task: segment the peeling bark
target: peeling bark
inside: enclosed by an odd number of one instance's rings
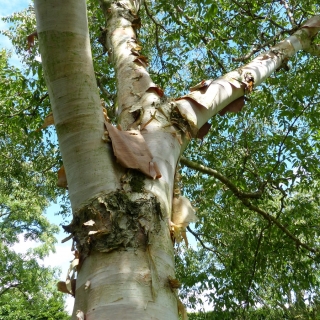
[[[139,128],[152,157],[152,162],[156,162],[162,175],[161,179],[153,180],[117,164],[113,152],[115,146],[103,141],[105,120],[101,107],[93,71],[86,17],[85,0],[57,1],[35,1],[41,54],[61,151],[64,163],[73,212],[73,221],[65,229],[72,234],[79,259],[77,273],[73,319],[77,318],[79,310],[88,319],[105,319],[106,313],[113,319],[150,319],[156,315],[157,319],[178,319],[178,300],[167,279],[174,278],[174,259],[169,222],[171,214],[174,174],[181,150],[181,144],[175,129],[170,122],[172,107],[163,96],[163,91],[153,83],[145,67],[146,60],[140,53],[140,48],[135,35],[137,8],[129,1],[109,3],[102,1],[104,11],[107,17],[106,46],[116,70],[119,108],[119,124],[123,131]]]
[[[272,47],[270,51],[262,53],[248,64],[221,77],[215,80],[209,80],[203,81],[194,87],[190,89],[192,92],[176,100],[176,105],[183,118],[187,120],[190,126],[190,131],[193,137],[196,137],[199,129],[213,116],[219,112],[225,113],[222,110],[227,107],[234,101],[251,92],[254,86],[256,87],[266,80],[271,74],[279,68],[291,57],[299,50],[312,51],[316,51],[312,45],[312,38],[320,29],[320,16],[315,16],[307,21],[302,27],[287,39]]]

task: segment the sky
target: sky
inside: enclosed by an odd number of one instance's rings
[[[0,17],[2,18],[10,15],[15,12],[17,12],[24,9],[28,7],[31,2],[32,1],[26,0],[1,0],[0,11]],[[8,38],[2,35],[0,35],[0,42],[1,48],[11,49],[12,47],[10,42]],[[4,30],[8,28],[8,26],[1,18],[0,23],[0,30]]]

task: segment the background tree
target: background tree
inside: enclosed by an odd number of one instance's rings
[[[35,82],[30,78],[26,78],[18,69],[8,65],[8,54],[1,50],[0,55],[0,154],[1,169],[0,176],[0,275],[0,319],[65,319],[67,314],[64,310],[64,303],[62,295],[56,291],[56,281],[58,274],[56,270],[42,266],[40,261],[54,250],[55,239],[54,235],[58,230],[57,226],[51,225],[43,213],[49,202],[56,196],[56,192],[52,190],[53,174],[47,174],[47,181],[40,172],[50,169],[47,155],[53,152],[38,138],[33,140],[30,128],[38,126],[39,120],[35,115],[42,111],[37,110],[37,104],[40,98],[36,90],[31,90]],[[27,240],[38,242],[37,247],[22,253],[17,252],[20,243]]]
[[[237,68],[264,51],[269,52],[257,58],[266,63],[272,58],[279,70],[251,93],[242,112],[236,115],[217,116],[211,119],[211,130],[201,143],[192,139],[182,159],[182,179],[176,182],[197,207],[198,222],[187,230],[195,235],[202,247],[197,250],[180,248],[176,256],[177,276],[183,283],[182,292],[192,308],[200,297],[206,296],[217,312],[225,310],[243,318],[255,307],[288,309],[302,304],[310,306],[318,300],[318,227],[319,223],[318,174],[318,131],[317,126],[319,69],[317,40],[314,36],[320,22],[301,29],[305,20],[319,12],[319,4],[311,1],[304,4],[282,1],[259,4],[243,1],[177,1],[173,4],[166,1],[146,2],[139,12],[142,18],[142,29],[137,14],[141,3],[100,1],[101,11],[96,1],[88,1],[88,15],[94,71],[91,69],[83,3],[69,1],[52,8],[38,2],[38,28],[42,59],[66,172],[74,218],[67,230],[72,233],[78,249],[80,261],[74,315],[78,309],[96,319],[104,307],[98,300],[104,299],[110,313],[124,312],[124,304],[130,316],[151,318],[149,312],[170,319],[176,317],[176,300],[170,293],[175,285],[167,218],[171,216],[171,202],[173,190],[173,172],[181,150],[190,136],[194,136],[210,115],[226,111],[220,103],[213,107],[216,97],[212,96],[208,112],[201,107],[199,92],[207,99],[215,83],[201,82],[186,99],[168,101],[162,95],[162,86],[168,96],[183,96],[188,88],[203,79],[215,78]],[[132,170],[125,170],[115,163],[110,143],[103,144],[104,119],[99,98],[96,93],[97,85],[108,108],[108,116],[125,131],[139,128],[155,160],[163,177],[155,180],[148,178],[141,184],[141,175]],[[29,10],[30,20],[20,16],[14,40],[33,70],[40,70],[41,66],[34,58],[38,55],[36,47],[23,54],[20,40],[34,31],[33,13]],[[230,82],[231,102],[236,90],[241,97],[265,78],[239,71],[223,79]],[[288,62],[288,52],[284,48],[268,50],[281,40],[297,32],[303,48],[313,54],[301,51]],[[132,297],[119,284],[124,279],[117,272],[120,261],[132,271],[126,275],[126,287],[135,291]],[[110,125],[106,123],[114,151],[116,143]],[[145,56],[149,56],[150,64],[147,74]],[[135,40],[135,29],[144,48]],[[195,113],[197,122],[192,122],[190,110]],[[116,155],[122,166],[125,155]],[[230,108],[239,109],[243,104],[231,104]],[[104,274],[96,264],[105,264]],[[88,289],[84,290],[87,279],[91,283]],[[160,144],[169,142],[171,149]],[[110,251],[107,256],[98,251]]]

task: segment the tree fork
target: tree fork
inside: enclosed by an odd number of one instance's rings
[[[144,61],[136,56],[137,45],[132,27],[132,22],[125,17],[131,5],[127,8],[123,1],[119,7],[114,1],[111,12],[115,18],[109,21],[108,31],[117,76],[118,98],[121,127],[125,130],[141,125],[141,132],[162,174],[162,178],[154,180],[144,177],[139,193],[134,191],[137,186],[129,185],[134,173],[119,166],[116,162],[110,143],[106,143],[101,139],[105,132],[103,115],[92,65],[86,13],[85,1],[76,0],[62,1],[39,1],[35,3],[39,40],[44,72],[52,106],[60,148],[66,172],[74,219],[66,229],[71,232],[77,245],[80,265],[78,265],[73,318],[80,314],[86,315],[86,319],[106,319],[106,315],[113,319],[152,319],[178,319],[178,298],[168,279],[174,279],[174,258],[169,226],[171,214],[174,172],[182,148],[169,119],[171,105],[160,100],[163,93],[151,80],[144,66]],[[127,70],[132,70],[128,78]]]

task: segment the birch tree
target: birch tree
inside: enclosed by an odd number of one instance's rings
[[[294,246],[314,258],[318,255],[317,240],[310,240],[286,226],[277,214],[259,206],[259,198],[271,196],[266,190],[276,184],[270,177],[260,178],[253,168],[251,172],[257,179],[253,182],[244,174],[238,182],[203,164],[197,164],[181,156],[187,147],[197,139],[203,139],[210,127],[209,120],[218,113],[222,116],[228,112],[239,112],[254,93],[276,70],[287,69],[288,61],[302,51],[319,57],[319,47],[315,39],[320,27],[319,16],[308,14],[297,6],[296,18],[286,0],[280,4],[283,11],[280,23],[275,22],[274,12],[262,17],[256,4],[247,9],[239,2],[231,1],[227,9],[223,3],[210,4],[206,2],[144,3],[137,1],[111,1],[89,2],[89,17],[84,0],[55,0],[45,1],[35,0],[35,9],[41,58],[66,178],[61,185],[67,186],[73,214],[72,222],[64,228],[72,238],[75,255],[67,280],[59,288],[76,296],[73,319],[135,319],[178,319],[179,312],[186,319],[186,311],[178,295],[179,281],[175,275],[174,243],[183,240],[187,243],[186,229],[194,234],[206,248],[200,236],[188,226],[197,219],[190,201],[181,194],[181,178],[179,172],[179,162],[220,181],[224,190],[231,191],[237,202],[239,213],[245,209],[252,211]],[[192,32],[193,38],[184,37],[186,46],[200,40],[206,45],[208,56],[220,70],[210,73],[218,78],[198,78],[198,84],[192,83],[189,94],[179,87],[178,79],[198,70],[190,60],[195,59],[201,65],[201,61],[190,52],[185,58],[189,66],[181,72],[171,67],[173,78],[166,81],[182,94],[179,98],[170,95],[174,89],[162,88],[161,74],[166,78],[167,72],[148,72],[148,58],[142,52],[153,54],[151,47],[142,48],[138,35],[148,45],[150,33],[144,34],[139,15],[141,11],[145,18],[146,30],[152,30],[147,23],[153,23],[155,30],[155,48],[159,54],[153,66],[169,66],[170,55],[159,44],[159,32],[168,33],[167,39],[172,40],[172,54],[177,61],[174,44],[179,38],[169,30],[174,23],[183,34],[186,24],[192,29],[198,17],[206,18],[208,36],[200,30]],[[259,30],[265,28],[271,34],[260,34],[260,44],[252,47],[246,54],[235,58],[241,63],[229,73],[223,62],[223,52],[219,58],[210,47],[214,40],[223,47],[225,41],[242,52],[241,44],[234,45],[232,37],[224,40],[219,30],[210,29],[210,18],[224,16],[226,20],[234,14],[235,6],[243,16],[255,21],[262,18]],[[99,9],[104,14],[105,26],[101,27],[99,40],[107,57],[102,68],[110,74],[95,72],[91,51],[96,44],[90,45],[88,22],[99,21]],[[104,84],[105,79],[113,76],[110,66],[114,67],[114,85],[108,83],[109,88],[115,88],[111,94]],[[114,106],[106,108],[101,96],[106,100],[115,98]],[[275,31],[267,28],[269,24],[281,30],[280,34],[272,35]],[[292,28],[284,29],[282,19],[288,19]],[[278,182],[275,188],[280,195],[286,192]],[[278,159],[282,153],[283,140],[278,148]],[[245,296],[236,298],[249,304]],[[260,243],[265,232],[260,229]],[[219,296],[219,288],[215,287],[215,295]],[[29,46],[35,45],[31,36]],[[190,16],[189,12],[196,12],[195,16]],[[250,43],[250,34],[245,40]],[[208,242],[210,231],[205,236]],[[159,15],[153,12],[159,8]],[[211,75],[202,71],[201,75]],[[275,167],[269,171],[274,174]],[[247,291],[251,290],[252,282]]]

